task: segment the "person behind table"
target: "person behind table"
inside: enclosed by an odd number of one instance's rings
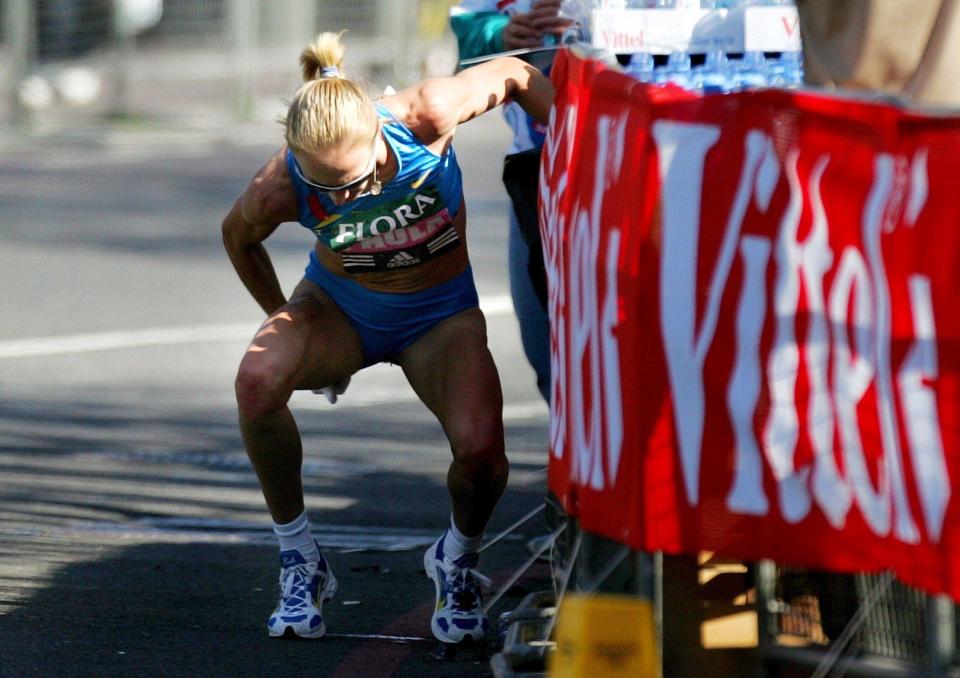
[[[513,139],[504,162],[503,182],[512,201],[509,213],[508,257],[511,295],[519,326],[524,353],[535,374],[538,389],[545,401],[550,400],[549,322],[547,312],[546,279],[537,215],[539,153],[545,138],[546,127],[513,102],[509,102],[502,108],[513,133]],[[460,59],[466,59],[516,49],[542,46],[546,37],[558,39],[571,24],[569,19],[557,17],[562,0],[464,0],[451,10],[450,22],[457,39]]]
[[[241,360],[235,384],[241,433],[280,541],[281,593],[278,606],[268,619],[268,635],[318,638],[326,632],[321,605],[337,591],[336,579],[310,532],[300,474],[302,451],[299,431],[287,404],[293,390],[329,388],[370,364],[387,361],[400,365],[414,390],[442,424],[454,456],[447,476],[452,509],[450,525],[424,555],[425,569],[435,585],[437,604],[430,623],[435,636],[446,643],[482,637],[489,625],[483,611],[477,552],[488,520],[504,488],[508,472],[503,435],[501,386],[487,344],[485,327],[467,254],[461,174],[451,142],[457,126],[511,98],[540,119],[547,118],[553,95],[551,83],[524,62],[506,57],[452,77],[427,80],[374,103],[341,69],[344,50],[339,34],[323,33],[300,56],[305,81],[292,98],[286,118],[286,145],[266,161],[227,215],[222,226],[225,248],[243,284],[268,316]],[[318,236],[304,276],[287,300],[263,243],[282,222],[298,221]]]

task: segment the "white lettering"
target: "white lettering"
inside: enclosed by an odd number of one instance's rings
[[[617,279],[620,248],[620,229],[611,229],[607,248],[605,300],[601,320],[601,346],[603,358],[604,389],[603,389],[606,430],[606,440],[608,481],[612,486],[616,481],[621,455],[623,439],[622,395],[620,375],[621,369],[618,341],[614,331],[619,324],[619,296]]]
[[[810,232],[801,247],[801,270],[807,305],[807,333],[804,346],[808,380],[807,427],[814,454],[812,486],[813,496],[828,518],[832,519],[834,493],[843,482],[838,473],[834,456],[834,436],[835,428],[834,411],[828,376],[830,352],[830,344],[824,288],[824,277],[833,264],[833,253],[829,245],[828,223],[821,193],[822,177],[829,163],[829,156],[823,156],[814,164],[809,184],[809,192],[813,216]],[[836,518],[843,522],[847,508],[840,503],[838,507],[844,512]]]
[[[840,444],[848,477],[869,478],[866,465],[856,410],[871,383],[875,372],[871,329],[872,325],[872,290],[865,262],[857,249],[849,247],[842,252],[828,300],[828,315],[834,330],[831,338],[833,397]],[[843,527],[853,500],[850,483],[842,478],[832,453],[817,459],[814,488],[818,503],[831,525],[838,529]],[[856,351],[851,349],[847,328],[852,326]],[[852,309],[852,319],[848,315],[848,309]]]
[[[616,264],[619,254],[619,230],[612,228],[607,253],[608,270],[602,317],[600,311],[600,292],[597,286],[597,264],[601,234],[600,213],[606,189],[619,173],[625,143],[625,116],[618,121],[602,115],[597,122],[597,163],[594,169],[592,203],[588,209],[578,209],[579,203],[574,206],[575,222],[572,250],[576,257],[571,263],[570,300],[571,339],[570,404],[573,443],[576,454],[575,462],[577,478],[598,490],[614,482],[619,463],[622,440],[622,401],[619,378],[619,354],[613,330],[617,323],[617,303]]]
[[[401,205],[394,210],[393,212],[400,227],[406,227],[412,219],[416,218],[420,214],[415,214],[413,208],[408,205]]]
[[[727,501],[732,510],[755,515],[765,515],[769,506],[763,487],[762,461],[754,429],[754,417],[761,386],[760,339],[766,313],[766,269],[771,246],[767,239],[746,235],[739,245],[744,266],[744,282],[736,322],[736,334],[737,356],[728,391],[727,402],[734,434],[736,459],[734,467],[734,479]],[[754,190],[754,202],[761,211],[767,212],[780,172],[773,150],[768,141],[759,165]]]
[[[930,280],[926,276],[912,275],[908,280],[916,341],[912,345],[898,374],[898,384],[905,418],[910,424],[906,427],[914,470],[918,477],[919,494],[927,532],[932,542],[939,542],[948,503],[951,495],[950,478],[946,464],[936,401],[936,392],[926,383],[938,377],[938,363],[935,325],[932,305]]]
[[[339,223],[339,234],[334,238],[334,242],[340,244],[348,244],[356,241],[359,228],[363,224]]]
[[[929,187],[928,186],[927,165],[928,149],[921,149],[916,154],[911,165],[911,177],[910,192],[905,215],[906,224],[910,227],[914,226],[927,200]]]
[[[727,403],[733,426],[736,456],[733,486],[727,498],[727,504],[731,511],[754,515],[766,515],[769,507],[763,487],[762,461],[754,431],[754,417],[761,386],[760,341],[766,310],[766,289],[765,278],[771,245],[767,239],[754,236],[745,236],[739,245],[744,268],[744,277],[736,321],[736,359],[727,394]]]
[[[559,173],[558,167],[569,168],[576,122],[576,107],[569,107],[563,119],[556,118],[556,108],[551,110],[548,131],[544,146],[544,176],[540,182],[541,212],[541,232],[543,237],[544,257],[548,283],[548,311],[551,322],[550,357],[551,362],[550,417],[549,437],[551,454],[557,458],[562,458],[567,452],[566,420],[567,396],[567,364],[565,358],[567,354],[566,330],[567,322],[565,304],[566,273],[564,264],[562,243],[567,229],[567,214],[560,209],[561,203],[567,197],[568,177],[567,172]],[[562,162],[558,163],[561,147],[565,152]],[[561,146],[564,139],[568,140],[566,146]],[[571,470],[576,467],[571,462]]]
[[[719,127],[684,123],[656,122],[653,126],[653,137],[658,149],[659,166],[662,185],[662,229],[663,233],[660,290],[661,321],[669,373],[673,394],[674,419],[677,430],[686,496],[690,505],[697,505],[699,498],[699,475],[702,435],[705,408],[702,377],[702,364],[698,363],[697,347],[699,343],[695,328],[697,291],[696,286],[696,257],[690,254],[698,251],[698,238],[700,227],[700,201],[704,164],[707,151],[716,144],[720,136]]]
[[[436,199],[426,195],[417,194],[414,199],[416,204],[417,209],[416,216],[424,215],[426,208],[432,205],[436,202]]]
[[[890,359],[890,339],[891,325],[890,300],[880,242],[880,232],[885,216],[885,207],[891,192],[893,180],[893,160],[888,154],[879,154],[874,162],[875,178],[863,215],[862,233],[868,260],[872,274],[876,312],[874,343],[877,369],[876,380],[876,398],[884,456],[879,470],[880,484],[879,492],[886,500],[861,506],[865,519],[880,537],[889,533],[890,511],[888,496],[892,493],[896,516],[894,531],[897,538],[907,543],[918,543],[920,534],[908,507],[901,461],[901,456],[894,403]]]
[[[387,233],[396,229],[397,225],[396,221],[391,217],[387,215],[382,215],[373,219],[370,224],[370,234],[382,234]],[[381,229],[380,224],[385,224],[385,227]]]
[[[715,332],[722,294],[735,256],[740,230],[751,197],[757,189],[755,184],[757,169],[768,150],[769,142],[760,132],[750,131],[745,140],[746,156],[709,289],[709,294],[699,334],[695,327],[697,312],[697,258],[689,255],[697,251],[700,225],[700,198],[706,152],[719,140],[719,127],[662,121],[653,124],[653,137],[657,145],[663,191],[663,235],[660,289],[661,322],[673,397],[674,419],[678,433],[683,474],[687,499],[692,506],[698,503],[701,450],[705,410],[703,376],[704,361]]]
[[[399,229],[399,228],[380,236],[379,236],[385,244],[397,246],[406,244],[410,239],[407,229]]]
[[[781,513],[788,522],[797,522],[807,515],[811,502],[807,486],[809,468],[794,469],[794,455],[799,433],[799,426],[794,394],[799,366],[799,351],[794,332],[795,313],[798,307],[800,290],[799,273],[802,257],[797,237],[803,204],[803,192],[797,171],[798,151],[791,151],[787,156],[786,166],[790,195],[789,203],[782,218],[774,256],[777,266],[777,277],[774,287],[773,303],[775,319],[774,341],[767,362],[767,380],[770,393],[770,410],[763,433],[764,449],[778,483]]]
[[[598,241],[591,233],[590,212],[583,210],[576,216],[573,237],[572,250],[578,257],[572,262],[570,286],[571,356],[571,379],[570,384],[573,445],[576,452],[577,477],[585,484],[597,485],[597,478],[591,475],[591,468],[599,455],[601,443],[600,404],[596,390],[599,385],[599,370],[596,346],[592,332],[596,332],[596,265]],[[598,490],[603,487],[601,479]],[[598,186],[596,192],[601,193]]]

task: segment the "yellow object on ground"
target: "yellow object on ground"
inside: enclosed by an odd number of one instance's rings
[[[658,678],[659,674],[653,607],[651,601],[634,597],[606,594],[596,594],[589,596],[568,593],[563,599],[558,615],[556,634],[557,648],[549,663],[548,675],[552,678],[627,678]]]

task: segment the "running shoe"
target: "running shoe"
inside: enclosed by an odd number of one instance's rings
[[[280,552],[281,570],[280,579],[281,595],[277,609],[272,613],[268,621],[268,630],[271,637],[294,637],[315,639],[324,636],[326,629],[322,616],[322,604],[332,598],[337,589],[337,581],[322,553],[317,561],[306,561],[298,550],[292,549]]]
[[[490,580],[475,569],[479,559],[478,553],[467,553],[454,560],[445,557],[443,548],[447,531],[424,554],[424,565],[427,575],[435,583],[436,605],[431,621],[431,629],[435,637],[445,643],[459,643],[469,639],[475,641],[481,641],[490,627],[483,606],[482,586],[491,584]]]

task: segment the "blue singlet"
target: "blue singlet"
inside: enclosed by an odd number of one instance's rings
[[[462,175],[452,146],[440,157],[427,149],[419,139],[384,107],[378,106],[377,110],[383,123],[383,136],[397,160],[397,173],[376,197],[368,194],[342,205],[336,206],[327,194],[311,187],[301,180],[294,169],[292,152],[287,151],[288,172],[297,197],[299,223],[312,230],[323,245],[340,254],[346,272],[385,271],[419,265],[459,246],[460,238],[452,222],[462,204]],[[324,268],[312,251],[304,277],[322,288],[347,316],[362,342],[365,366],[391,359],[441,321],[464,310],[479,306],[471,268],[442,284],[417,293],[388,293],[369,290],[357,282],[332,273]]]
[[[292,151],[287,151],[288,171],[297,197],[299,223],[312,230],[323,245],[341,255],[345,270],[349,273],[392,270],[422,264],[460,245],[459,236],[453,225],[453,219],[459,211],[462,199],[462,176],[452,145],[441,157],[434,154],[385,108],[378,107],[385,139],[397,160],[398,167],[395,177],[383,187],[379,195],[368,194],[342,205],[336,205],[326,193],[313,188],[301,180],[294,168]]]

